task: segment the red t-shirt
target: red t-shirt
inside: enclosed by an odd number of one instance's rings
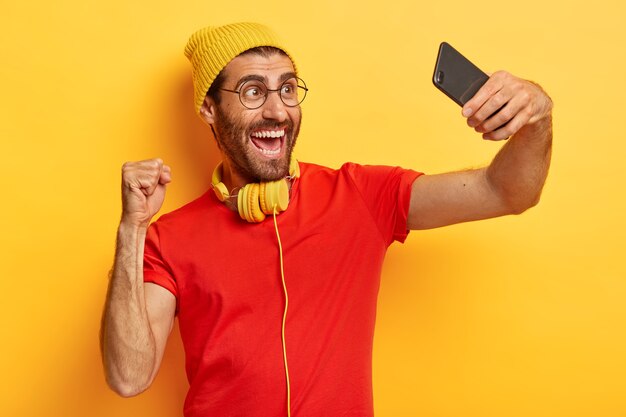
[[[290,375],[292,415],[300,417],[325,416],[373,416],[371,365],[376,306],[382,262],[387,248],[394,240],[403,242],[407,235],[406,222],[412,182],[421,174],[396,167],[365,166],[349,163],[336,170],[300,162],[301,176],[292,186],[289,208],[277,217],[283,249],[285,279],[289,297],[289,308],[285,331],[287,356]],[[281,338],[284,297],[280,273],[278,245],[272,218],[256,225],[248,223],[221,203],[210,189],[203,196],[179,209],[163,216],[149,228],[145,249],[144,280],[163,286],[176,296],[179,325],[186,356],[186,371],[190,385],[184,408],[185,417],[226,416],[286,417],[286,385]]]

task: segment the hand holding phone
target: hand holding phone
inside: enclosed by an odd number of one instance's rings
[[[450,45],[444,41],[440,45],[433,77],[433,82],[435,86],[458,104],[462,106],[473,97],[476,93],[490,77],[482,71]]]
[[[464,108],[463,116],[467,118],[467,124],[477,132],[482,134],[483,139],[494,140],[503,140],[515,134],[526,125],[540,123],[543,128],[551,126],[552,100],[538,84],[517,77],[505,71],[498,71],[488,76],[446,42],[440,44],[433,79],[434,85],[458,104]],[[489,89],[481,89],[487,82]]]

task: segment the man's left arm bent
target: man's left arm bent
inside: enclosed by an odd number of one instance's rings
[[[489,218],[510,214],[518,214],[533,206],[538,202],[550,165],[552,138],[552,102],[542,88],[535,83],[518,78],[504,71],[498,71],[492,75],[487,82],[463,108],[463,115],[468,118],[467,123],[488,140],[503,140],[511,137],[498,153],[489,166],[484,168],[443,174],[421,176],[413,183],[407,224],[409,229],[428,229],[463,222]]]

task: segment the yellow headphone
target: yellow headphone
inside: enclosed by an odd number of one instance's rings
[[[275,208],[277,212],[281,212],[287,209],[289,202],[289,186],[288,179],[298,178],[300,174],[298,162],[295,158],[292,158],[289,171],[289,177],[275,181],[247,184],[238,191],[237,198],[237,206],[238,212],[241,218],[249,222],[256,223],[262,222],[266,216],[273,213]],[[212,187],[218,199],[223,202],[227,200],[231,196],[222,180],[222,162],[215,169],[212,176]]]

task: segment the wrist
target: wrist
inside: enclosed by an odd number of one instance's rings
[[[149,225],[149,221],[138,221],[122,217],[118,229],[118,233],[126,235],[131,234],[145,234]]]
[[[533,125],[541,129],[551,129],[552,121],[552,114],[553,104],[552,100],[538,84],[534,84],[539,88],[540,88],[542,93],[540,97],[536,102],[537,111],[536,115],[536,119],[531,118],[529,125]]]
[[[523,136],[525,140],[532,139],[536,139],[542,141],[551,141],[552,137],[552,115],[550,111],[546,115],[531,122],[522,127],[514,136]]]

